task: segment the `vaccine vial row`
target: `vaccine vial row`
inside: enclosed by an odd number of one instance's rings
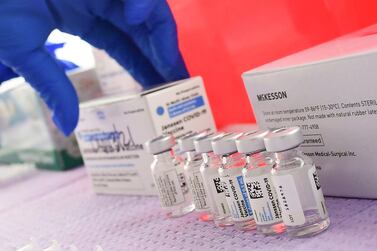
[[[217,227],[234,226],[238,229],[245,231],[255,230],[266,235],[280,234],[286,231],[291,237],[301,237],[315,235],[327,229],[330,223],[321,187],[313,161],[299,150],[299,146],[304,141],[299,127],[291,127],[278,129],[273,131],[263,131],[244,133],[194,133],[186,135],[178,140],[179,152],[185,155],[183,167],[174,155],[173,149],[176,145],[175,139],[170,135],[158,137],[146,143],[146,150],[155,156],[151,167],[152,173],[158,192],[162,208],[168,217],[178,217],[193,211],[201,221],[213,221]]]

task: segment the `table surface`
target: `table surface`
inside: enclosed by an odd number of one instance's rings
[[[132,250],[280,250],[377,250],[377,200],[327,198],[327,205],[330,213],[331,227],[325,232],[312,238],[296,239],[290,239],[285,236],[264,237],[254,232],[240,232],[231,227],[220,229],[209,223],[199,222],[193,214],[175,219],[165,219],[159,209],[158,199],[154,197],[126,196],[100,196],[93,193],[84,168],[80,168],[62,173],[42,171],[20,181],[0,186],[0,251],[14,250],[27,244],[31,237],[35,238],[45,247],[49,245],[52,240],[58,240],[67,251],[70,244],[75,244],[79,250],[92,250],[97,243],[106,251]]]

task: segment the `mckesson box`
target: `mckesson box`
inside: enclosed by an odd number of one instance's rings
[[[148,195],[155,194],[154,185],[150,171],[150,167],[153,157],[145,151],[143,144],[148,140],[164,133],[174,134],[177,138],[191,131],[216,130],[211,111],[201,77],[196,77],[173,83],[154,89],[130,96],[125,95],[108,97],[81,104],[80,109],[80,119],[76,134],[85,165],[91,178],[95,193],[118,194],[133,194]]]
[[[336,196],[371,198],[377,198],[377,153],[377,52],[377,25],[368,28],[273,62],[243,74],[245,84],[258,123],[261,128],[276,128],[286,126],[297,125],[302,128],[305,140],[302,149],[307,155],[313,158],[317,166],[325,194]]]

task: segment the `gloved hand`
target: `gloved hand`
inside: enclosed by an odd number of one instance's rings
[[[0,63],[0,83],[4,82],[4,81],[14,78],[19,76],[11,69],[12,68],[7,67],[4,65]]]
[[[73,131],[77,124],[79,112],[77,95],[72,85],[57,61],[51,57],[43,45],[51,31],[56,28],[68,33],[79,36],[94,46],[105,50],[133,75],[144,87],[188,77],[186,68],[178,48],[175,22],[171,12],[165,0],[1,0],[0,5],[0,61],[7,66],[11,67],[15,72],[23,76],[39,93],[53,113],[53,120],[57,126],[66,136]]]

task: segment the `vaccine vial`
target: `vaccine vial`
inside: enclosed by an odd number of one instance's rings
[[[281,209],[279,203],[276,191],[272,183],[271,172],[273,164],[273,160],[269,153],[265,152],[264,137],[269,133],[268,129],[263,131],[251,132],[243,134],[242,136],[236,139],[237,151],[245,156],[246,163],[242,171],[250,202],[255,222],[257,227],[257,231],[266,235],[271,235],[283,233],[285,230],[285,226],[282,221]]]
[[[209,134],[201,136],[195,139],[194,142],[196,152],[202,155],[202,161],[200,167],[200,171],[204,181],[205,189],[207,193],[210,203],[210,207],[214,222],[217,227],[221,227],[232,226],[233,224],[230,214],[229,208],[226,199],[226,187],[225,183],[221,181],[218,171],[221,162],[219,157],[213,153],[211,142],[214,138],[221,136],[221,134]]]
[[[209,198],[205,189],[204,181],[200,172],[200,168],[202,161],[201,155],[195,152],[194,139],[199,137],[206,133],[199,134],[191,133],[184,136],[177,141],[179,148],[180,152],[186,155],[184,163],[184,170],[195,207],[195,211],[197,212],[199,220],[204,221],[209,221],[213,220],[213,216],[210,212],[210,203]]]
[[[186,181],[183,168],[173,155],[172,150],[176,143],[174,137],[170,135],[163,135],[165,136],[160,136],[145,143],[146,150],[153,155],[154,160],[151,165],[152,174],[158,193],[161,205],[162,208],[168,218],[179,217],[193,211],[195,207],[192,201]]]
[[[268,134],[264,139],[267,151],[274,153],[275,162],[272,171],[272,178],[280,203],[282,211],[282,218],[287,229],[287,233],[292,237],[303,237],[315,235],[327,229],[330,223],[323,194],[315,166],[311,158],[304,155],[298,148],[303,141],[303,137],[299,127],[292,127],[288,128],[283,128],[275,130]]]
[[[243,159],[241,154],[238,153],[235,141],[239,134],[229,133],[211,141],[214,153],[220,157],[221,161],[219,168],[219,174],[222,181],[225,182],[226,188],[226,197],[229,209],[230,209],[230,214],[236,228],[243,231],[254,230],[256,227],[247,189],[242,174],[242,170],[245,164],[245,160]]]

